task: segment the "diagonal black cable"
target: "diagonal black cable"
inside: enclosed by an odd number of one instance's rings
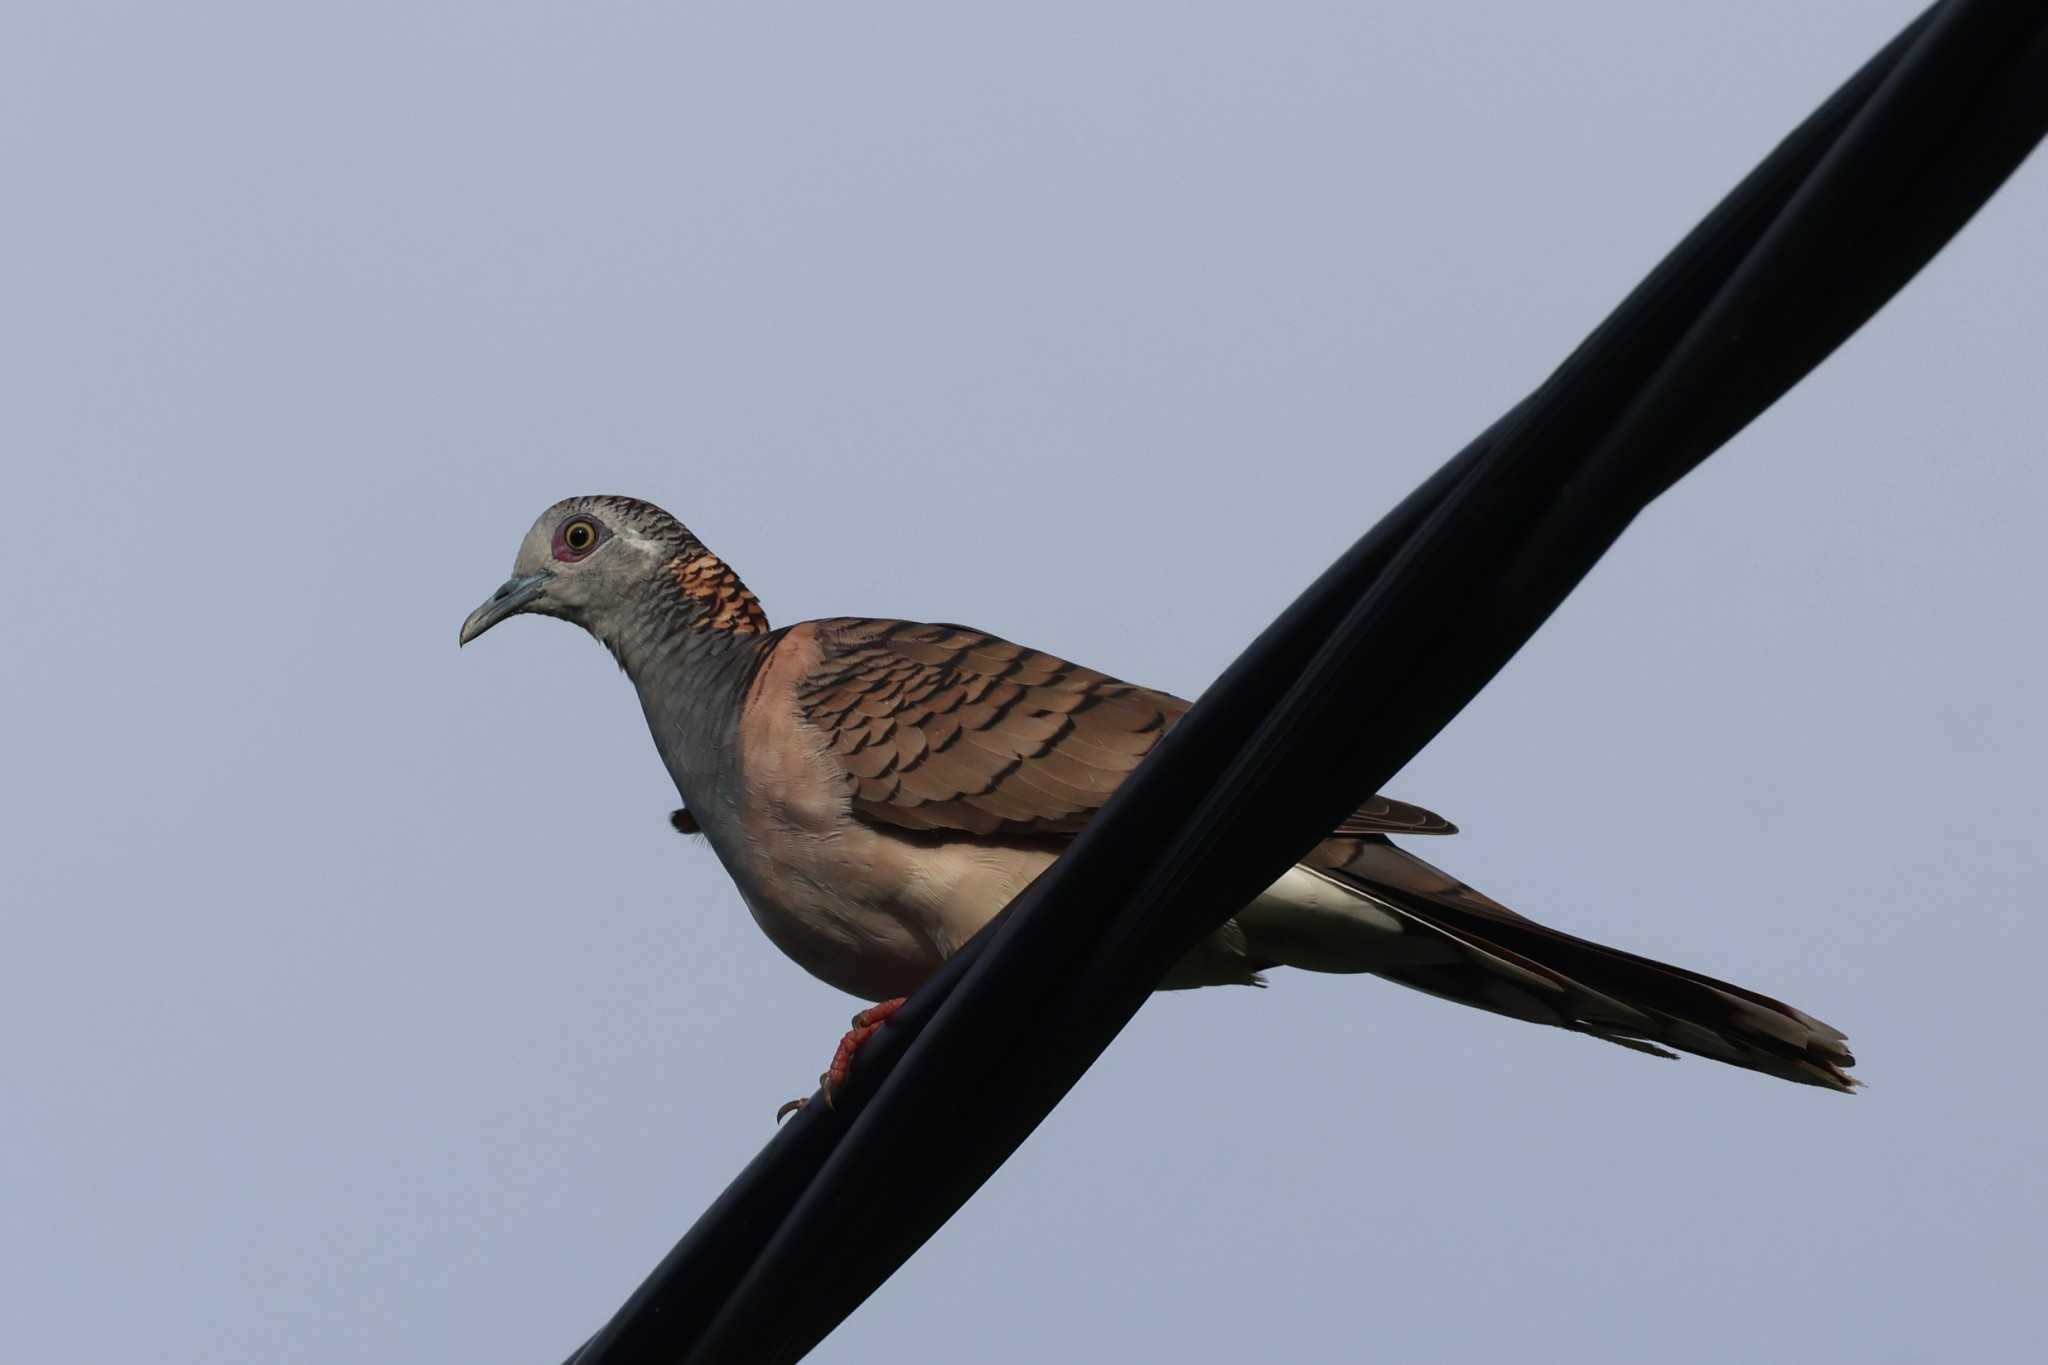
[[[1734,189],[1542,386],[1416,490],[1315,583],[1233,664],[1051,869],[958,955],[863,1050],[853,1086],[835,1111],[811,1105],[754,1159],[603,1330],[572,1359],[579,1365],[796,1360],[855,1308],[980,1186],[1085,1071],[1182,952],[1253,895],[1411,757],[1511,657],[1644,506],[1748,423],[1874,313],[1961,227],[2048,130],[2048,11],[2036,0],[1943,0],[1906,28]]]

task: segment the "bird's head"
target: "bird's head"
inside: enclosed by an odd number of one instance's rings
[[[675,518],[651,503],[627,497],[602,495],[565,499],[541,513],[521,542],[510,577],[462,623],[458,643],[465,645],[510,616],[528,612],[553,616],[578,624],[618,652],[633,632],[678,629],[716,629],[750,633],[766,629],[765,617],[746,587]]]

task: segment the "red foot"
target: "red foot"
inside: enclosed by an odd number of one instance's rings
[[[867,1008],[853,1016],[852,1027],[842,1038],[826,1071],[820,1078],[821,1093],[828,1107],[832,1104],[835,1093],[843,1087],[849,1077],[854,1057],[861,1045],[884,1025],[906,1002],[906,997],[898,997]],[[809,1101],[806,1096],[785,1103],[776,1113],[778,1123],[791,1114],[805,1107]]]

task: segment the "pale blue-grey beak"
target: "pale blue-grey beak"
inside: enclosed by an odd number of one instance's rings
[[[466,618],[460,630],[459,646],[467,644],[506,618],[524,611],[544,593],[549,574],[545,571],[527,575],[515,575],[502,584],[489,598]]]

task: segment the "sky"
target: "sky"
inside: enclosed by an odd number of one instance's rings
[[[1911,0],[1679,3],[825,5],[16,1],[0,8],[0,494],[10,518],[0,709],[0,1340],[32,1361],[558,1361],[609,1315],[809,1088],[857,1003],[808,978],[760,936],[710,853],[667,828],[674,796],[614,663],[559,622],[515,621],[458,654],[457,624],[504,576],[530,520],[563,495],[624,492],[664,504],[745,575],[777,623],[845,613],[966,621],[1134,680],[1191,695],[1382,511],[1534,385],[1743,172],[1912,15]],[[2011,1358],[2031,1338],[2048,1233],[2037,1043],[2047,1021],[2041,595],[2048,564],[2048,168],[2037,156],[1921,276],[1813,376],[1646,513],[1511,666],[1388,787],[1464,827],[1426,855],[1555,926],[1775,993],[1850,1032],[1870,1088],[1850,1099],[1691,1059],[1667,1064],[1361,979],[1277,973],[1272,987],[1159,997],[993,1181],[814,1355],[817,1361],[1123,1359],[1927,1362]]]

